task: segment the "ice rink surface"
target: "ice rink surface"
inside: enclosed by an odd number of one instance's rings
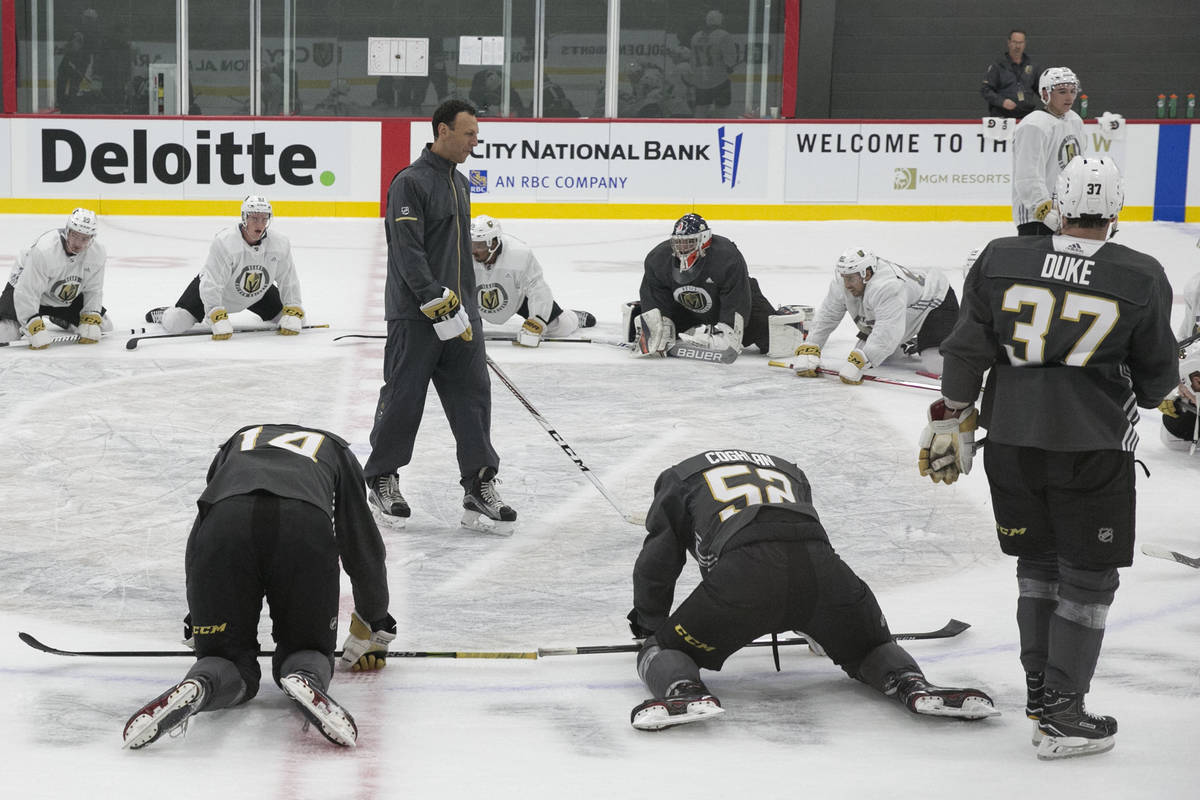
[[[120,732],[129,714],[182,677],[189,659],[64,658],[33,651],[16,638],[20,630],[67,650],[176,649],[185,610],[183,549],[209,461],[218,445],[246,423],[291,422],[338,431],[364,461],[381,368],[382,340],[332,339],[351,332],[382,333],[386,248],[379,220],[275,219],[273,230],[291,237],[309,321],[332,326],[293,338],[261,334],[146,341],[131,352],[122,345],[149,307],[171,304],[198,269],[223,218],[102,217],[99,239],[110,253],[104,299],[117,330],[98,345],[0,349],[0,404],[5,456],[0,462],[0,668],[5,694],[0,729],[4,797],[508,798],[812,797],[823,798],[1196,798],[1195,726],[1200,710],[1200,572],[1140,555],[1123,574],[1088,707],[1120,719],[1116,750],[1103,756],[1040,764],[1031,748],[1016,641],[1014,563],[997,551],[983,469],[946,488],[917,475],[915,442],[934,392],[877,384],[848,387],[834,379],[799,379],[750,349],[733,365],[638,359],[602,344],[549,343],[534,351],[493,343],[488,352],[629,513],[644,513],[658,471],[703,449],[739,447],[791,457],[809,473],[817,509],[839,553],[873,586],[895,632],[935,629],[953,616],[973,625],[956,639],[908,643],[933,682],[984,687],[1004,714],[975,724],[920,718],[854,681],[806,648],[784,648],[777,673],[768,648],[744,650],[705,679],[729,712],[719,720],[653,734],[632,730],[628,711],[646,697],[630,654],[557,657],[534,661],[393,659],[382,674],[336,673],[330,693],[358,718],[360,746],[348,752],[301,728],[301,716],[268,678],[252,703],[193,718],[186,735],[136,752],[122,751]],[[493,379],[493,437],[501,458],[501,494],[520,514],[518,531],[508,540],[463,531],[453,443],[434,393],[402,488],[414,509],[406,531],[385,531],[397,650],[498,650],[627,643],[631,572],[644,532],[625,522],[501,383]],[[735,239],[771,302],[819,305],[840,251],[863,246],[909,267],[945,269],[958,290],[966,252],[1013,230],[1004,223],[763,223],[710,221],[715,232]],[[560,305],[594,312],[599,336],[619,336],[621,304],[636,297],[644,254],[670,232],[671,222],[511,221],[505,228],[534,247]],[[1142,411],[1140,456],[1152,475],[1139,481],[1139,540],[1199,552],[1194,492],[1200,457],[1167,451],[1158,440],[1159,414]],[[1177,291],[1200,264],[1197,224],[1123,224],[1118,240],[1159,257]],[[0,216],[0,272],[58,217]],[[824,349],[828,366],[837,367],[854,338],[847,320]],[[689,591],[698,574],[689,563],[676,598]],[[340,641],[353,603],[345,583]],[[879,373],[923,380],[897,366]],[[260,322],[244,311],[234,325]]]

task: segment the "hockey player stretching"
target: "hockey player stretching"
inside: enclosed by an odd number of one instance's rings
[[[1054,197],[1063,222],[1062,236],[997,238],[982,251],[965,280],[962,309],[954,330],[943,343],[942,398],[933,404],[921,442],[919,470],[936,482],[952,482],[970,469],[976,423],[988,429],[984,460],[1001,551],[1017,558],[1017,613],[1022,665],[1026,671],[1028,717],[1037,721],[1033,739],[1042,760],[1105,752],[1114,746],[1117,720],[1089,713],[1083,704],[1097,665],[1108,611],[1118,586],[1118,568],[1131,565],[1134,546],[1136,407],[1155,408],[1177,383],[1177,345],[1169,324],[1173,293],[1161,266],[1154,258],[1106,240],[1124,202],[1119,170],[1109,160],[1074,158],[1059,177]],[[986,371],[981,414],[973,408]]]
[[[871,589],[836,554],[812,504],[807,476],[795,465],[775,455],[733,449],[702,452],[660,473],[646,521],[647,534],[633,574],[634,607],[628,616],[634,636],[646,638],[637,660],[638,673],[653,696],[633,709],[630,720],[636,729],[653,730],[701,720],[723,712],[722,706],[701,681],[699,667],[718,670],[729,656],[761,635],[800,629],[848,674],[918,713],[975,720],[998,714],[988,696],[979,690],[942,688],[929,684],[913,657],[894,641]],[[700,567],[703,582],[671,612],[676,583],[690,551]]]

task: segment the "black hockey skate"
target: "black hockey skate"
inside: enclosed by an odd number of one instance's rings
[[[123,731],[124,748],[139,749],[152,743],[165,734],[181,735],[185,732],[189,718],[199,710],[207,693],[206,681],[200,678],[188,678],[174,686],[134,713],[127,722]]]
[[[1085,709],[1083,693],[1060,692],[1053,689],[1045,689],[1043,707],[1038,724],[1042,738],[1038,746],[1037,757],[1042,760],[1054,760],[1103,753],[1114,748],[1118,722],[1112,717],[1093,715]]]
[[[463,502],[465,511],[461,523],[462,527],[480,532],[506,536],[512,534],[518,514],[502,501],[496,489],[496,469],[486,465],[473,477],[461,480],[465,491]]]
[[[156,307],[146,312],[145,316],[145,320],[147,323],[160,324],[164,313],[167,309],[167,307]]]
[[[307,720],[306,728],[309,722],[313,723],[325,738],[337,745],[349,747],[356,747],[357,731],[356,724],[351,714],[339,705],[320,689],[315,679],[301,671],[284,676],[280,681],[283,691],[299,705]]]
[[[688,680],[679,682],[672,686],[664,699],[651,698],[636,706],[631,713],[631,724],[635,729],[654,731],[678,725],[701,721],[725,713],[719,700],[708,691],[704,684]]]
[[[573,310],[578,319],[580,329],[593,328],[596,324],[596,318],[590,312],[582,310]]]
[[[895,696],[911,711],[917,714],[975,720],[1000,715],[991,698],[980,690],[968,688],[948,688],[931,685],[921,675],[907,675],[898,680],[895,690]]]
[[[1044,679],[1044,672],[1027,672],[1025,677],[1027,690],[1026,716],[1034,722],[1031,743],[1035,746],[1039,745],[1043,737],[1038,725],[1043,709]]]
[[[368,504],[376,513],[377,519],[384,524],[394,528],[405,528],[406,520],[411,514],[411,509],[398,488],[398,477],[394,472],[373,478],[368,480]]]

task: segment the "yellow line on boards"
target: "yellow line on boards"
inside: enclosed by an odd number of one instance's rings
[[[101,215],[206,216],[236,216],[240,214],[241,198],[235,197],[228,200],[184,200],[92,198],[0,198],[0,213],[29,214],[68,214],[77,207],[89,208]],[[376,201],[271,201],[275,216],[290,217],[380,217],[380,204]]]

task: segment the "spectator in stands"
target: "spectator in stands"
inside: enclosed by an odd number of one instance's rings
[[[988,104],[988,116],[1016,118],[1020,120],[1037,108],[1039,70],[1025,53],[1026,35],[1023,30],[1013,29],[1009,34],[1006,53],[989,65],[982,83],[981,94]]]

